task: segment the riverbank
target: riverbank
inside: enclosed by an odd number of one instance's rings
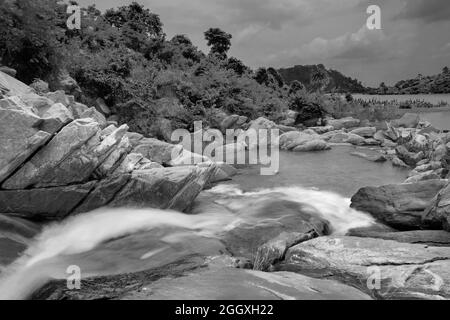
[[[199,165],[186,166],[179,160],[194,155],[182,147],[129,132],[126,127],[108,123],[100,112],[77,103],[62,91],[40,96],[28,91],[28,87],[11,80],[15,93],[0,100],[10,143],[0,145],[8,152],[2,152],[3,170],[0,205],[7,218],[0,226],[0,244],[17,250],[15,255],[8,254],[0,280],[0,299],[35,299],[203,299],[344,299],[449,298],[450,263],[447,218],[448,182],[445,178],[449,150],[447,136],[412,113],[379,129],[355,118],[327,119],[326,126],[304,129],[277,124],[264,118],[246,121],[236,114],[225,118],[221,129],[237,128],[242,135],[249,129],[280,129],[280,170],[276,176],[260,176],[259,166],[242,166],[231,182],[231,168],[196,155]],[[80,290],[67,287],[67,270],[79,270],[82,276]],[[367,287],[368,269],[378,268],[381,287]],[[22,143],[37,135],[44,140],[31,139],[36,144]],[[408,173],[413,167],[416,174],[408,178]],[[404,180],[414,178],[415,182],[403,184]],[[435,287],[435,278],[444,280]],[[357,236],[370,232],[372,237]]]

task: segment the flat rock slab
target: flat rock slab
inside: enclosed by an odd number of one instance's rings
[[[121,298],[125,299],[156,300],[255,300],[349,300],[355,299],[362,300],[369,300],[369,296],[352,287],[341,284],[335,281],[316,279],[289,272],[266,273],[262,272],[230,268],[211,269],[193,273],[177,278],[164,278],[144,286],[140,291],[130,293]]]
[[[450,232],[439,230],[419,230],[399,232],[379,232],[381,231],[353,230],[346,235],[350,236],[376,238],[388,240],[392,240],[404,243],[423,244],[431,246],[443,246],[450,247]]]
[[[289,249],[287,253],[283,269],[305,273],[309,270],[316,272],[316,276],[329,277],[336,277],[342,279],[377,297],[391,299],[399,298],[446,299],[450,298],[450,249],[442,247],[432,247],[424,245],[401,243],[394,241],[370,238],[348,237],[321,237],[300,244]],[[370,287],[367,283],[376,284],[378,279],[379,286]]]

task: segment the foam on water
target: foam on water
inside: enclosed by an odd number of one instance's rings
[[[203,193],[211,196],[209,200],[221,205],[217,207],[199,204],[200,213],[190,215],[166,210],[148,209],[105,208],[69,218],[62,222],[49,225],[39,234],[23,255],[3,272],[0,279],[0,299],[23,299],[51,278],[62,278],[61,269],[56,262],[59,257],[64,257],[91,251],[104,242],[139,232],[165,228],[172,230],[161,237],[161,247],[152,248],[139,259],[157,259],[157,254],[165,250],[168,246],[185,241],[186,233],[194,233],[206,237],[218,237],[220,233],[231,229],[243,221],[250,221],[256,217],[232,215],[235,209],[246,212],[246,207],[251,208],[255,203],[276,198],[296,202],[303,205],[305,209],[329,221],[335,234],[344,234],[351,228],[367,226],[375,222],[370,216],[350,208],[350,200],[334,193],[293,186],[245,192],[233,185],[219,185]]]

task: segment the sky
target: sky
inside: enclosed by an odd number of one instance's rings
[[[377,86],[382,82],[393,85],[396,81],[415,77],[419,74],[428,75],[439,73],[445,65],[450,67],[450,0],[136,0],[154,13],[159,14],[164,25],[164,31],[169,39],[176,34],[186,34],[202,51],[208,51],[203,34],[209,27],[218,27],[233,35],[230,55],[240,59],[253,68],[270,66],[277,68],[308,64],[322,64],[362,81],[367,86]],[[369,30],[365,24],[370,15],[366,11],[369,5],[378,5],[381,9],[381,30]],[[133,0],[77,0],[82,5],[94,4],[101,10],[128,4]]]

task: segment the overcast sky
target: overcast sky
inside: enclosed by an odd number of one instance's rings
[[[364,84],[376,86],[382,81],[391,84],[399,80],[416,76],[419,72],[425,75],[438,73],[446,65],[450,66],[450,0],[240,0],[137,0],[142,4],[161,17],[165,32],[169,38],[176,34],[186,34],[201,50],[208,51],[202,33],[210,27],[219,27],[233,35],[231,54],[254,68],[261,66],[286,67],[298,64],[315,64],[322,63],[328,67],[336,69],[347,75],[360,79]],[[366,10],[369,5],[380,5],[382,15],[382,30],[371,31],[366,28],[366,21],[368,17]],[[102,9],[128,4],[132,0],[79,0],[80,4],[84,5],[96,3],[97,8]]]

